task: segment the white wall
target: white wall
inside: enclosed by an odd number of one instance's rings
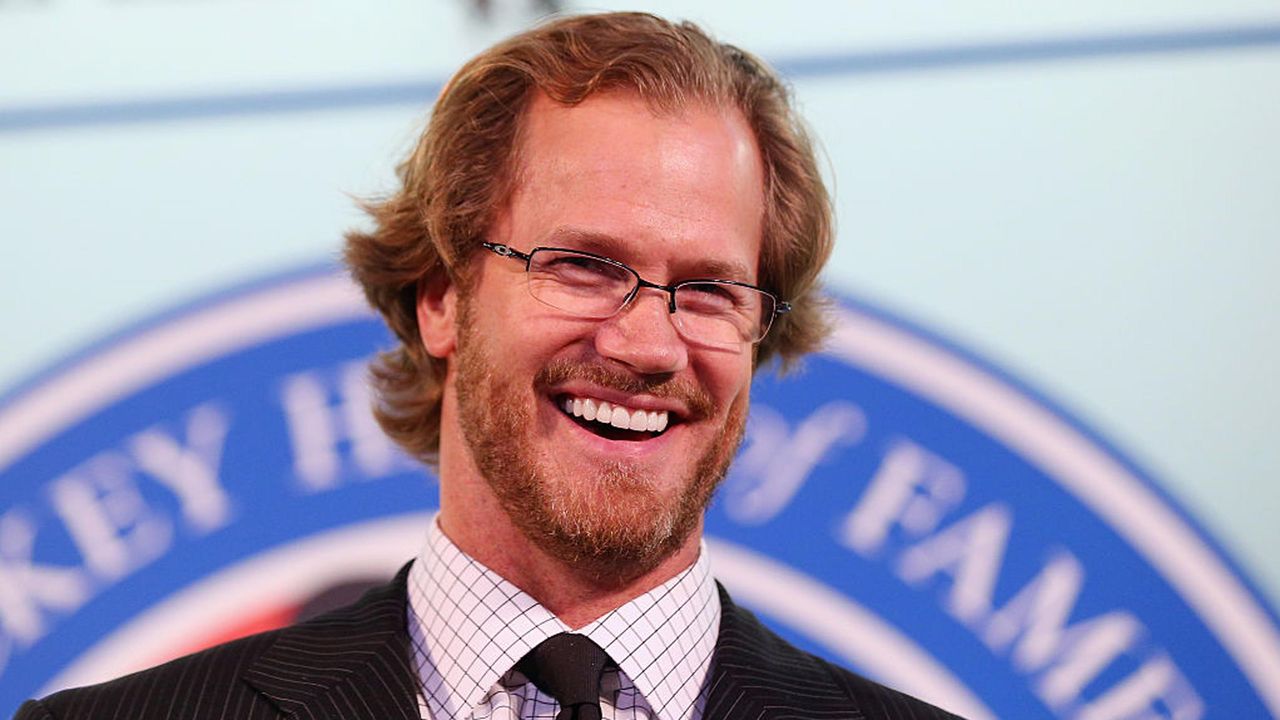
[[[1280,14],[1272,2],[998,3],[842,3],[807,0],[763,11],[728,2],[631,3],[627,6],[695,20],[786,68],[833,165],[841,238],[829,283],[917,321],[1039,387],[1152,471],[1276,599],[1280,596],[1278,541],[1280,445],[1270,435],[1280,424],[1280,342],[1274,318],[1280,262]],[[361,221],[350,199],[389,188],[393,166],[417,132],[432,91],[463,58],[528,20],[527,2],[497,2],[496,22],[484,24],[461,2],[396,2],[0,0],[0,339],[0,393],[89,343],[185,300],[264,274],[335,258],[343,229]]]

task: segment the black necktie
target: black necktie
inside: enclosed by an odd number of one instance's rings
[[[561,708],[555,720],[601,720],[599,701],[601,679],[608,657],[605,651],[583,634],[560,633],[545,640],[521,659],[517,666],[539,689],[555,698]]]

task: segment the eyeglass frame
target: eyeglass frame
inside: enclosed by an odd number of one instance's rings
[[[636,283],[616,309],[609,315],[598,318],[603,320],[620,312],[634,300],[642,287],[660,290],[668,295],[668,313],[674,315],[677,310],[675,293],[680,287],[692,284],[709,283],[736,286],[759,292],[773,300],[774,308],[759,338],[755,340],[742,342],[754,345],[763,341],[776,318],[791,311],[792,307],[790,303],[781,299],[773,293],[758,286],[735,280],[712,278],[693,278],[666,285],[659,284],[645,279],[633,268],[622,262],[606,256],[573,248],[538,246],[525,253],[504,244],[480,241],[484,248],[502,257],[508,257],[524,263],[526,275],[530,270],[534,254],[542,250],[573,253],[601,261],[621,269],[635,277]]]

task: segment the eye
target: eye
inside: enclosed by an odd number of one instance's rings
[[[680,286],[677,292],[677,306],[682,310],[694,313],[712,315],[734,313],[739,313],[744,310],[750,291],[734,285],[709,282],[692,282]]]
[[[602,259],[580,254],[560,251],[545,251],[539,253],[531,271],[546,275],[560,284],[575,285],[630,284],[630,275],[625,268]]]

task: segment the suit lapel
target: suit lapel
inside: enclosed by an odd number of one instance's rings
[[[307,719],[365,717],[418,720],[417,677],[410,663],[406,626],[406,566],[390,584],[371,590],[355,604],[281,631],[278,640],[245,671],[243,679],[270,699],[287,715]]]
[[[721,585],[717,583],[721,604],[721,621],[714,654],[703,720],[732,720],[736,718],[760,717],[760,699],[761,689],[752,686],[747,669],[752,661],[753,648],[757,647],[749,627],[745,627],[738,609]]]

